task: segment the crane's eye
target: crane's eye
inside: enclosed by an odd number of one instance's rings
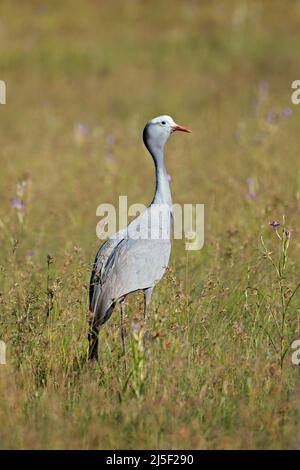
[[[166,121],[161,121],[161,124],[164,125],[166,124]]]

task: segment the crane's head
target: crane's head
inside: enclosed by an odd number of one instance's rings
[[[166,115],[162,115],[148,121],[144,129],[143,136],[144,143],[151,153],[156,149],[162,149],[171,134],[175,131],[181,131],[190,133],[192,131],[187,128],[177,124],[174,121],[170,116]]]

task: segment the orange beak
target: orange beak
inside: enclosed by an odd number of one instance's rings
[[[175,131],[180,131],[189,133],[193,132],[191,130],[183,126],[176,124],[172,126],[171,126],[174,132]]]

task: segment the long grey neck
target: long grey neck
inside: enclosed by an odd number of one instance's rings
[[[154,197],[152,203],[161,204],[168,204],[170,207],[172,204],[172,200],[170,188],[168,178],[167,172],[165,166],[163,162],[159,165],[155,161],[156,177],[156,187]]]
[[[172,200],[170,188],[168,180],[168,175],[164,163],[164,152],[163,147],[161,148],[156,147],[152,149],[148,143],[147,147],[153,158],[155,166],[156,174],[156,185],[154,197],[151,204],[168,204],[170,207],[172,204]]]

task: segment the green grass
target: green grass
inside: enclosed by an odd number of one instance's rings
[[[277,330],[283,315],[282,296],[286,303],[299,282],[300,259],[299,245],[300,178],[299,145],[300,107],[290,105],[291,82],[299,77],[298,61],[300,8],[297,2],[263,1],[198,2],[188,1],[91,1],[11,2],[3,0],[0,6],[0,78],[7,84],[7,104],[0,107],[1,130],[0,217],[0,338],[7,343],[7,366],[0,366],[0,448],[129,448],[300,448],[299,368],[291,363],[291,348],[282,359],[279,352],[300,336],[299,295],[297,291],[284,315],[284,328]],[[170,269],[155,291],[147,334],[143,342],[141,294],[129,297],[126,306],[128,372],[123,367],[118,308],[100,334],[101,361],[91,366],[86,363],[88,287],[90,268],[99,243],[96,237],[96,208],[101,202],[117,203],[119,195],[127,194],[130,202],[149,203],[155,187],[153,164],[142,143],[141,134],[145,121],[162,113],[170,114],[180,123],[193,129],[193,135],[174,135],[167,144],[166,159],[174,202],[205,203],[205,245],[201,251],[186,252],[182,241],[174,241]],[[285,271],[279,278],[261,244],[261,235],[276,264],[282,261],[282,244],[269,224],[271,219],[283,220],[292,232]],[[16,195],[18,181],[28,180],[23,196],[25,203],[24,220],[21,212],[10,207],[10,197]],[[253,178],[257,198],[248,199],[246,178]],[[79,123],[86,123],[90,132],[84,137],[76,131]],[[279,117],[282,109],[289,106],[294,113],[288,118]],[[107,135],[112,134],[116,140],[108,153]],[[271,110],[277,114],[271,123],[265,118]],[[268,83],[267,93],[263,90],[262,79]]]

